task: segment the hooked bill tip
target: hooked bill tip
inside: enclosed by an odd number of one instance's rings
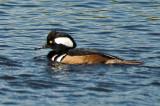
[[[46,48],[48,47],[45,45],[35,48],[35,50]]]
[[[41,47],[37,47],[36,49],[35,47],[35,50],[42,49]]]

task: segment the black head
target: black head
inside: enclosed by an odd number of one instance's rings
[[[68,51],[69,49],[73,49],[76,48],[76,44],[73,38],[69,35],[65,33],[55,32],[57,31],[52,31],[48,34],[47,39],[47,40],[46,44],[37,48],[35,48],[36,50],[39,49],[45,48],[49,48],[54,49],[52,50],[58,53],[64,53]]]

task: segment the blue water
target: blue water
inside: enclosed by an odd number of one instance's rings
[[[8,105],[47,106],[75,106],[79,105],[92,106],[111,106],[115,105],[122,106],[160,106],[160,0],[81,0],[4,0],[0,0],[0,71],[0,106]],[[50,49],[39,50],[35,51],[34,48],[43,45],[46,41],[46,36],[52,29],[69,34],[76,40],[78,47],[94,49],[114,55],[124,59],[142,60],[144,64],[138,65],[101,65],[103,64],[94,65],[78,66],[74,65],[52,64],[47,60],[46,56]]]

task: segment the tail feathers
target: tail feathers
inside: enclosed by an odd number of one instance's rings
[[[138,60],[122,60],[122,63],[127,64],[141,64],[142,62]]]
[[[113,59],[106,61],[106,64],[141,64],[142,62],[138,60],[124,60],[116,59]]]

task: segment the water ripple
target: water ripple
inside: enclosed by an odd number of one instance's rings
[[[99,88],[93,87],[90,87],[86,88],[87,90],[100,92],[111,92],[113,91],[108,89],[97,87]]]

